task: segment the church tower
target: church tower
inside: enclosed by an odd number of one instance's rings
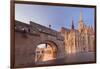
[[[79,23],[78,28],[79,32],[82,32],[83,27],[84,28],[82,16],[82,11],[80,12]]]

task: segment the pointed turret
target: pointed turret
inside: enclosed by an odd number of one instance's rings
[[[91,27],[91,31],[93,34],[94,30],[92,24]]]
[[[74,29],[74,22],[72,18],[71,30],[72,29]]]
[[[92,24],[91,26],[91,30],[94,31]]]
[[[79,20],[79,21],[81,24],[83,20],[82,17],[82,11],[81,9]]]
[[[82,16],[82,10],[80,13],[79,22],[78,29],[81,33],[81,31],[84,27]]]

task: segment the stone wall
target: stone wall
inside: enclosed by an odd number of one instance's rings
[[[37,45],[41,44],[42,43],[46,43],[51,42],[55,44],[57,48],[57,55],[56,59],[59,59],[64,57],[65,55],[64,45],[63,38],[60,34],[60,33],[56,31],[51,29],[35,23],[34,22],[30,22],[30,24],[26,24],[19,21],[15,21],[15,67],[25,67],[34,66],[35,62],[35,53]]]

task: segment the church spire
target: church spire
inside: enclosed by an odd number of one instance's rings
[[[78,30],[81,31],[82,30],[84,26],[82,16],[82,11],[81,9],[80,14],[79,21]]]
[[[83,21],[82,16],[82,11],[81,9],[80,14],[79,22],[82,22]]]
[[[74,22],[72,18],[71,30],[72,29],[74,29]]]

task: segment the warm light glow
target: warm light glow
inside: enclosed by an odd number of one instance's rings
[[[35,58],[35,62],[40,61],[46,61],[55,59],[56,51],[56,49],[52,47],[54,47],[52,44],[52,46],[48,44],[41,44],[37,46],[36,51]]]
[[[46,61],[54,59],[53,54],[53,50],[51,46],[49,45],[48,44],[47,48],[44,49],[44,54],[45,52],[43,59],[43,61]]]
[[[76,53],[76,49],[73,47],[74,48],[68,47],[70,48],[67,48],[66,52],[67,50],[67,54],[72,54]]]

